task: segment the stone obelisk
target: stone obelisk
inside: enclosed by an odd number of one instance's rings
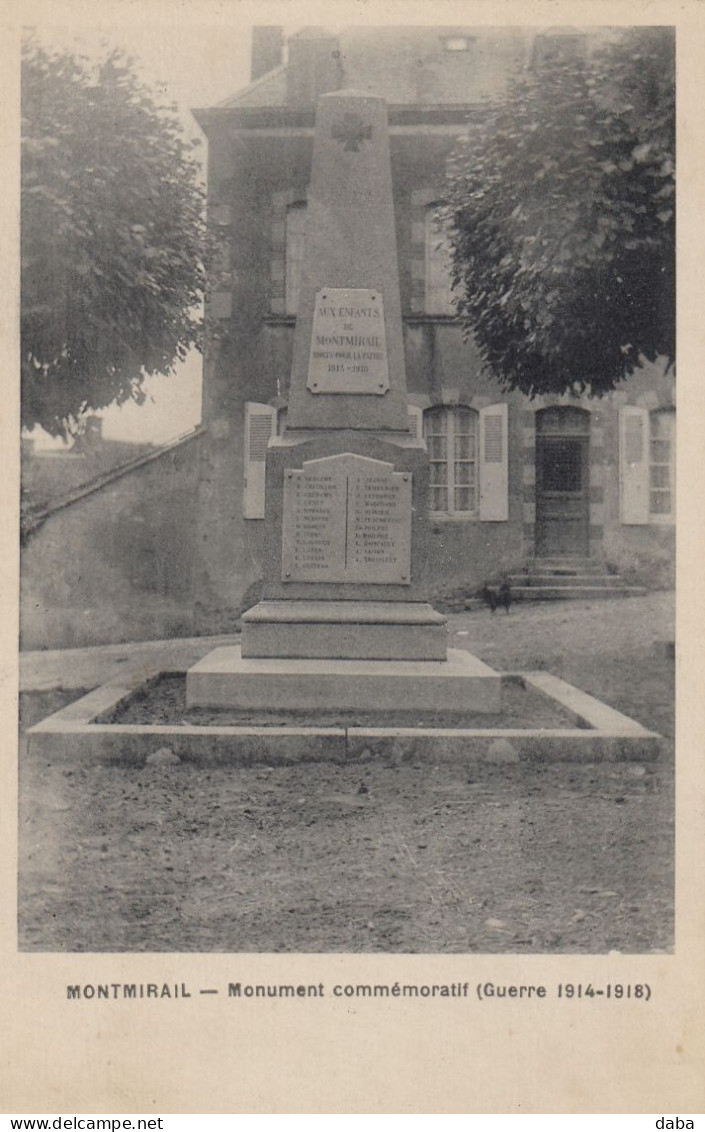
[[[242,647],[216,650],[188,672],[188,703],[251,707],[367,709],[392,708],[497,710],[500,678],[470,654],[447,650],[445,620],[427,601],[425,574],[427,523],[428,462],[424,442],[409,430],[387,116],[383,98],[344,90],[323,96],[318,103],[286,431],[270,441],[266,459],[265,558],[262,601],[242,616]]]
[[[288,429],[345,429],[408,432],[408,417],[396,237],[386,107],[382,98],[338,92],[321,97],[318,107],[307,212],[306,233],[287,421]]]

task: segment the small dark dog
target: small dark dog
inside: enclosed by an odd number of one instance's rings
[[[489,607],[493,614],[498,607],[504,607],[508,615],[512,601],[511,588],[508,581],[504,580],[497,587],[485,585],[481,593],[482,598]]]

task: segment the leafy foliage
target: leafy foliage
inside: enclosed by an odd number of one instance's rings
[[[472,333],[487,364],[504,385],[529,394],[572,391],[608,392],[644,359],[675,357],[675,181],[674,46],[670,28],[629,28],[584,58],[560,54],[514,85],[505,101],[489,109],[451,156],[443,220],[451,232],[458,311],[467,333]]]
[[[142,383],[146,375],[169,372],[200,339],[202,328],[198,307],[206,287],[208,240],[204,219],[204,195],[191,153],[194,143],[185,142],[173,108],[162,108],[135,76],[131,59],[114,50],[96,66],[67,52],[49,53],[33,39],[24,47],[22,73],[22,167],[21,320],[22,424],[29,429],[37,423],[56,436],[75,431],[84,413],[131,399],[143,401]]]

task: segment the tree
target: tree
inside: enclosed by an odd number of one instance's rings
[[[450,230],[458,311],[466,332],[474,336],[486,364],[504,386],[530,395],[589,390],[602,395],[634,371],[642,359],[675,358],[675,184],[674,43],[670,28],[630,28],[581,58],[560,52],[513,85],[504,101],[490,108],[461,142],[450,159],[445,206],[440,217]]]
[[[95,66],[68,52],[48,52],[33,39],[24,46],[22,67],[21,322],[22,425],[30,429],[37,423],[56,436],[75,431],[84,413],[131,399],[143,401],[142,383],[146,375],[169,372],[201,338],[199,306],[206,284],[208,242],[204,219],[204,195],[191,152],[195,144],[185,141],[173,107],[162,108],[136,77],[131,60],[116,49]]]

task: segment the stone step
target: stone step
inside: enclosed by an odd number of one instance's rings
[[[509,581],[513,591],[516,587],[557,586],[594,586],[612,588],[622,583],[619,577],[612,574],[588,574],[584,573],[574,574],[554,574],[546,572],[541,573],[532,571],[526,574],[509,575]]]
[[[187,672],[187,705],[196,706],[283,710],[406,710],[499,712],[501,704],[501,676],[471,653],[450,648],[444,661],[245,658],[238,645],[214,649]]]
[[[645,587],[621,585],[605,586],[595,585],[553,585],[544,584],[540,585],[512,587],[512,599],[518,601],[565,600],[588,600],[642,596],[648,592]]]
[[[604,563],[594,559],[565,557],[561,558],[534,559],[530,567],[530,571],[541,573],[582,574],[601,574],[605,572]]]

